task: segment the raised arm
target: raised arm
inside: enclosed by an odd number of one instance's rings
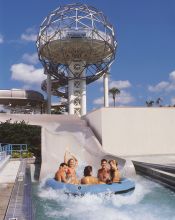
[[[74,154],[70,153],[70,154],[72,158],[75,162],[75,165],[78,166],[78,159],[76,158]]]
[[[64,157],[64,163],[66,163],[67,165],[68,159],[68,154],[67,156],[68,152],[66,149]]]

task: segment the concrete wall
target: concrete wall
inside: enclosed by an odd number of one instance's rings
[[[150,155],[165,154],[175,154],[175,108],[166,108],[162,107],[154,108],[150,107],[145,108],[123,107],[118,108],[103,108],[90,113],[86,117],[90,125],[100,136],[103,149],[108,152],[120,156]]]

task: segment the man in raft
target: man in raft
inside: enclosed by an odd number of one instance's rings
[[[102,159],[101,162],[101,169],[98,170],[98,174],[97,175],[99,182],[100,183],[107,183],[109,182],[111,178],[110,177],[110,169],[108,167],[107,161],[106,159]]]
[[[81,180],[81,184],[99,184],[99,182],[98,178],[92,176],[92,166],[86,166],[84,169],[84,176]]]
[[[55,180],[66,183],[68,182],[67,175],[67,173],[68,167],[66,163],[61,163],[59,168],[55,175]]]

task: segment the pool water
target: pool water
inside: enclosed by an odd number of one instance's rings
[[[104,220],[102,219],[111,220],[175,220],[175,193],[164,187],[158,184],[139,176],[135,179],[136,187],[132,193],[119,195],[106,195],[102,194],[98,195],[90,195],[88,194],[82,197],[69,196],[60,191],[56,191],[52,189],[47,189],[43,187],[44,183],[38,184],[33,184],[33,206],[35,214],[35,219],[40,220]]]

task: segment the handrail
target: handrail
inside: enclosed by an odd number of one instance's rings
[[[26,144],[14,144],[0,143],[0,152],[6,152],[6,155],[12,155],[13,152],[20,152],[20,158],[22,153],[23,152],[27,152],[28,150],[28,145]]]

